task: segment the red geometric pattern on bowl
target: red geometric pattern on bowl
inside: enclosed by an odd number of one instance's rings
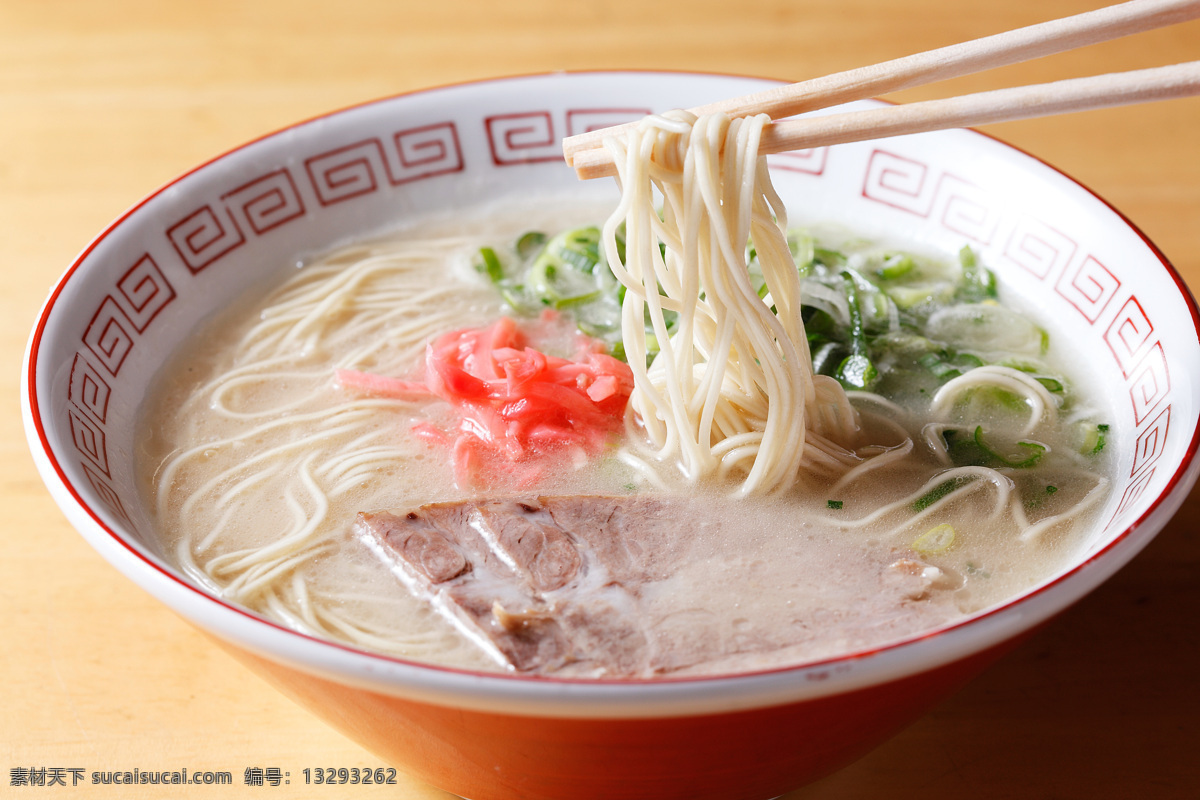
[[[1151,485],[1156,469],[1152,466],[1142,472],[1127,485],[1123,493],[1115,513],[1120,514],[1137,502]]]
[[[279,169],[254,179],[221,196],[223,203],[232,216],[248,230],[260,235],[305,214],[305,207],[290,172],[286,169]]]
[[[567,109],[566,114],[566,136],[572,136],[621,124],[638,120],[650,114],[650,110],[646,108],[589,108],[585,109]]]
[[[552,115],[550,111],[531,111],[519,113],[501,114],[484,118],[493,164],[498,165],[523,164],[554,161],[563,158]]]
[[[830,147],[820,147],[803,150],[793,151],[770,155],[768,161],[772,170],[781,170],[818,176],[823,174],[828,160]]]
[[[1138,433],[1134,450],[1133,459],[1130,475],[1135,476],[1155,463],[1163,453],[1170,429],[1170,416],[1171,408],[1169,405]]]
[[[1143,358],[1140,365],[1129,380],[1129,391],[1136,423],[1140,425],[1168,395],[1170,391],[1170,378],[1164,351],[1160,342],[1155,342]]]
[[[85,462],[81,462],[80,466],[92,488],[96,493],[101,502],[123,523],[132,528],[130,516],[126,510],[120,495]]]
[[[89,414],[102,426],[107,418],[109,400],[111,396],[111,388],[100,373],[82,354],[77,352],[74,357],[68,383],[68,400],[72,405]]]
[[[167,235],[180,257],[192,272],[198,272],[245,242],[244,235],[226,208],[219,205],[215,211],[213,206],[206,204],[188,215],[167,229]]]
[[[883,150],[874,150],[869,158],[863,184],[862,197],[922,217],[929,217],[933,206],[935,191],[935,182],[929,179],[930,167],[920,161]]]
[[[1107,328],[1103,337],[1125,377],[1129,377],[1144,356],[1147,350],[1156,343],[1153,339],[1154,327],[1136,297],[1130,297],[1123,305]]]
[[[383,184],[398,185],[464,170],[464,159],[456,125],[450,121],[396,131],[391,134],[392,151],[388,152],[377,137],[323,152],[305,159],[305,164],[309,179],[321,205],[329,205],[374,192]]]
[[[157,314],[165,308],[176,296],[174,289],[148,253],[134,264],[117,283],[118,296],[126,301],[123,307],[135,329],[140,333],[146,329]]]
[[[988,199],[986,192],[974,184],[945,173],[941,178],[935,194],[937,204],[941,206],[940,223],[943,228],[965,237],[982,246],[990,245],[1000,223],[1001,214]]]
[[[399,164],[391,177],[392,184],[401,184],[425,178],[461,171],[464,167],[464,161],[456,125],[451,121],[398,131],[392,137]]]
[[[536,110],[490,115],[483,119],[492,162],[495,166],[504,166],[561,161],[562,155],[560,141],[562,137],[636,120],[648,113],[644,108],[565,108],[557,125],[555,121],[558,114],[549,110]]]
[[[1023,215],[1018,220],[1003,249],[1002,258],[1019,266],[1033,275],[1043,280],[1065,268],[1078,248],[1077,243],[1056,229],[1033,217]]]
[[[72,440],[77,450],[107,477],[111,477],[105,443],[105,434],[101,428],[74,408],[69,408],[68,412]]]
[[[83,343],[97,357],[104,368],[114,377],[118,374],[134,343],[133,335],[129,331],[135,327],[109,294],[101,302],[83,335]]]
[[[1063,297],[1083,316],[1091,323],[1095,323],[1120,288],[1121,282],[1094,256],[1088,255],[1072,269],[1066,270],[1055,286],[1056,292]]]
[[[305,166],[320,203],[326,206],[376,191],[381,183],[386,180],[386,165],[382,144],[378,139],[372,138],[329,150],[305,159]]]

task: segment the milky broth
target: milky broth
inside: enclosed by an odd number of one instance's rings
[[[474,490],[457,486],[447,452],[413,433],[413,421],[424,413],[409,402],[357,396],[336,384],[335,369],[345,368],[409,378],[419,369],[427,339],[454,329],[485,326],[511,310],[474,266],[479,246],[507,243],[529,228],[552,230],[602,219],[603,208],[541,205],[483,212],[468,221],[432,221],[377,242],[359,244],[287,269],[269,296],[251,298],[212,321],[181,350],[147,402],[138,454],[144,492],[167,550],[190,577],[230,600],[302,631],[402,657],[469,668],[502,669],[409,591],[353,531],[360,511],[407,508],[468,497]],[[803,481],[783,496],[724,501],[721,485],[686,486],[672,467],[662,467],[655,487],[614,452],[551,473],[534,487],[498,487],[495,493],[610,494],[645,490],[702,497],[706,524],[679,526],[695,559],[650,591],[679,612],[703,612],[733,642],[737,629],[803,625],[813,633],[803,646],[731,656],[688,671],[717,671],[803,661],[874,646],[951,622],[1033,587],[1058,571],[1071,557],[1089,513],[1023,541],[1002,488],[978,478],[914,512],[911,501],[946,467],[923,442],[920,420],[904,424],[914,442],[911,454],[865,478],[845,483]],[[936,591],[910,599],[884,624],[842,624],[880,574],[904,559],[939,569]],[[1073,459],[1048,459],[1045,473],[1012,472],[1018,485],[1054,488],[1021,505],[1031,522],[1062,512],[1093,490],[1091,474],[1103,472],[1103,458],[1085,474]],[[862,440],[897,447],[893,412],[864,400]],[[940,524],[954,527],[954,543],[942,552],[913,544]],[[373,258],[390,264],[347,281],[347,274]],[[1065,433],[1047,442],[1055,455],[1073,446]]]

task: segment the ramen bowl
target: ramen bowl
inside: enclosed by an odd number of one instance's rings
[[[561,159],[561,138],[673,107],[690,107],[772,86],[774,82],[729,76],[619,72],[532,76],[454,86],[395,97],[331,114],[276,132],[204,164],[147,197],[101,233],[65,272],[37,318],[24,364],[23,409],[29,443],[47,487],[72,524],[114,566],[317,715],[403,771],[472,800],[508,798],[769,798],[813,780],[858,757],[919,716],[1025,636],[1095,588],[1142,549],[1177,509],[1196,478],[1197,421],[1200,416],[1200,342],[1195,304],[1176,272],[1140,232],[1101,199],[1048,165],[990,138],[970,131],[948,131],[771,156],[773,177],[794,221],[842,223],[871,235],[915,240],[950,253],[969,243],[997,273],[1002,289],[1071,344],[1076,364],[1085,365],[1110,422],[1113,490],[1067,566],[1021,595],[948,626],[867,651],[787,668],[700,677],[629,681],[545,678],[429,666],[314,638],[232,604],[186,578],[165,552],[139,489],[134,458],[144,396],[186,338],[206,320],[302,257],[420,217],[520,197],[572,192],[603,203],[617,199],[612,181],[579,182]]]

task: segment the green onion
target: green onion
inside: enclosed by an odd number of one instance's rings
[[[995,275],[980,264],[976,254],[969,246],[964,246],[959,252],[959,259],[962,270],[962,281],[958,292],[960,299],[966,302],[977,302],[987,299],[995,299],[998,295]]]
[[[827,500],[827,508],[835,510],[839,510],[843,508],[843,501],[839,500]]]
[[[917,512],[924,510],[962,486],[974,480],[973,476],[964,476],[947,480],[935,486],[911,504],[911,508]]]
[[[838,251],[830,249],[818,247],[814,247],[813,252],[813,261],[828,267],[836,268],[845,264],[848,258],[842,253]]]
[[[946,382],[963,374],[971,369],[983,366],[985,362],[973,354],[967,353],[957,353],[950,355],[948,350],[944,349],[940,351],[930,352],[918,359],[918,364],[924,367],[942,382]]]
[[[515,310],[522,312],[529,310],[529,300],[525,293],[522,285],[505,286],[501,283],[500,290],[502,298]]]
[[[479,252],[483,262],[478,268],[485,273],[492,282],[498,284],[504,279],[504,270],[499,258],[493,248],[489,247],[481,247]]]
[[[1081,425],[1083,441],[1079,447],[1079,452],[1085,455],[1097,455],[1104,449],[1106,442],[1106,435],[1110,426],[1106,424],[1098,424],[1086,423]]]
[[[598,290],[595,291],[571,297],[557,298],[550,303],[557,310],[561,310],[586,304],[594,301],[601,296],[601,292]]]
[[[1003,466],[1022,469],[1036,465],[1047,452],[1046,445],[1023,439],[1015,444],[1029,452],[1018,456],[1005,455],[984,440],[981,426],[976,426],[973,435],[969,438],[958,437],[954,429],[949,429],[943,432],[943,438],[952,461],[959,466],[975,466],[994,467]]]
[[[878,371],[866,356],[853,354],[843,360],[838,367],[836,377],[845,387],[852,389],[867,389],[875,384],[878,380]]]
[[[515,249],[519,258],[526,260],[534,256],[545,243],[547,239],[547,235],[539,231],[529,231],[519,237],[515,245]]]
[[[808,274],[812,268],[815,256],[815,248],[813,236],[803,231],[789,231],[787,238],[790,252],[801,276]]]
[[[850,354],[840,363],[835,376],[845,387],[852,389],[869,389],[878,381],[878,372],[868,356],[869,350],[859,302],[858,288],[852,273],[844,270],[842,274],[849,310],[849,342]]]
[[[885,281],[895,280],[911,272],[916,266],[912,257],[906,254],[894,254],[886,257],[882,265],[876,270],[876,274]]]
[[[826,340],[814,348],[810,347],[812,354],[812,366],[815,373],[833,376],[842,362],[846,357],[842,355],[846,350],[839,342]]]
[[[534,299],[544,305],[559,308],[584,304],[600,297],[595,270],[600,260],[599,244],[600,230],[594,226],[563,231],[552,238],[538,251],[525,275],[525,286]]]
[[[1051,393],[1060,394],[1064,392],[1065,388],[1062,382],[1056,378],[1048,376],[1034,376],[1034,379]]]

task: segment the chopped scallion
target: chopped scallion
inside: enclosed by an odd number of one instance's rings
[[[516,253],[522,260],[526,260],[534,256],[537,252],[545,243],[547,239],[546,234],[539,231],[529,231],[519,237],[515,245]]]
[[[972,435],[968,437],[958,435],[958,431],[951,429],[943,430],[943,437],[952,461],[958,466],[970,466],[1028,468],[1037,464],[1047,451],[1047,447],[1041,443],[1025,440],[1018,441],[1014,444],[1027,452],[1017,455],[1006,455],[984,440],[982,426],[976,426]]]
[[[912,257],[906,254],[894,254],[885,258],[883,264],[876,270],[876,274],[883,280],[894,280],[910,273],[915,267],[915,263]]]
[[[924,510],[962,486],[970,482],[974,477],[964,476],[950,479],[938,484],[921,496],[911,504],[912,509],[918,512]]]
[[[488,277],[492,282],[498,284],[504,279],[504,270],[501,261],[493,248],[489,247],[481,247],[479,252],[482,259],[482,264],[480,268]]]

